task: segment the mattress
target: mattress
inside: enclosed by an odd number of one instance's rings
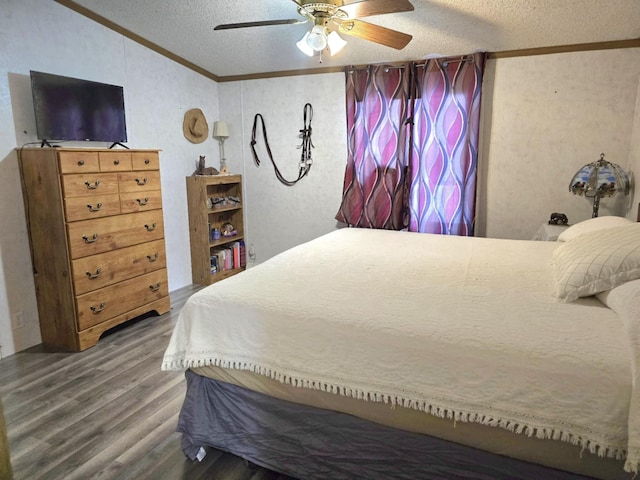
[[[199,368],[209,366],[250,372],[317,397],[340,397],[340,402],[371,403],[374,416],[386,412],[409,411],[415,415],[443,421],[443,439],[453,431],[484,426],[534,440],[557,439],[580,451],[620,461],[626,453],[632,384],[632,356],[625,327],[618,314],[592,296],[569,303],[557,300],[551,261],[555,243],[443,236],[344,228],[299,246],[245,272],[195,293],[184,306],[164,357],[163,369]],[[410,429],[415,423],[412,417],[401,427]]]

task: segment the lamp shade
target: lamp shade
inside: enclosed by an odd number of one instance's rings
[[[227,124],[223,121],[218,121],[214,122],[213,134],[213,138],[220,139],[224,139],[229,137],[229,133]]]
[[[306,32],[303,38],[299,41],[296,44],[299,50],[303,52],[306,56],[312,57],[315,53],[313,49],[308,45],[307,41],[308,35],[309,37],[310,32]]]
[[[332,31],[327,37],[327,41],[329,48],[330,52],[332,56],[338,53],[347,43],[336,31]]]
[[[335,30],[330,31],[325,22],[321,20],[313,26],[310,30],[306,32],[302,39],[296,43],[298,49],[308,56],[313,56],[328,48],[332,56],[339,52],[347,43]]]
[[[594,199],[593,213],[592,217],[598,217],[599,200],[603,197],[611,197],[620,193],[628,196],[630,189],[630,182],[626,173],[619,165],[606,161],[603,152],[597,161],[585,165],[573,176],[568,189],[574,194]]]
[[[314,25],[306,39],[307,44],[315,51],[318,52],[324,50],[327,46],[327,35],[326,28],[321,25]]]

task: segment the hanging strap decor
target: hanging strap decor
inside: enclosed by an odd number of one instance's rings
[[[311,122],[313,114],[312,104],[308,103],[304,105],[303,114],[303,127],[300,131],[300,135],[302,142],[297,148],[301,149],[301,157],[299,165],[299,170],[297,179],[293,180],[287,180],[280,171],[273,157],[268,140],[265,122],[263,116],[259,113],[255,115],[252,130],[252,136],[250,145],[256,166],[260,166],[260,160],[255,148],[258,129],[258,121],[260,121],[266,150],[274,168],[276,176],[280,182],[287,186],[293,186],[308,174],[312,165],[311,149],[314,148],[311,138],[312,131]]]

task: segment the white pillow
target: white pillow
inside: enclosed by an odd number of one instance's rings
[[[627,225],[634,222],[624,217],[612,216],[603,216],[585,220],[569,227],[558,236],[557,241],[562,242],[566,242],[584,233],[588,233],[594,231],[609,228]]]
[[[553,263],[557,285],[557,296],[566,301],[572,301],[580,297],[588,296],[611,289],[628,281],[640,278],[640,223],[631,223],[624,226],[603,229],[580,235],[556,248],[553,254]]]
[[[640,319],[640,279],[627,282],[615,288],[601,292],[596,295],[598,299],[602,303],[620,315],[626,315],[630,318],[636,317]]]

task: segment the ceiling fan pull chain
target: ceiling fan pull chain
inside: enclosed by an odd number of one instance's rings
[[[304,106],[303,113],[303,129],[299,130],[302,141],[298,148],[302,148],[298,177],[296,180],[287,180],[280,171],[273,157],[268,140],[265,122],[263,116],[259,113],[255,115],[252,130],[252,136],[250,144],[251,149],[254,160],[258,167],[260,164],[260,160],[255,148],[258,129],[258,120],[261,124],[262,134],[264,138],[266,151],[274,167],[275,174],[279,181],[287,186],[293,186],[305,176],[309,173],[312,163],[311,150],[314,146],[311,139],[311,135],[312,131],[311,122],[313,114],[313,108],[309,102]]]

